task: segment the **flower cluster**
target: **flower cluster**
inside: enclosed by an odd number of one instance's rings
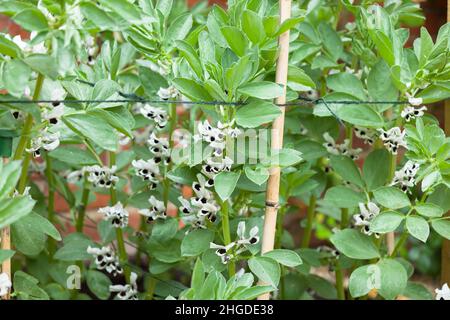
[[[171,86],[167,88],[159,88],[158,92],[157,93],[159,97],[163,100],[167,100],[171,98],[176,98],[178,94],[179,94],[177,89],[175,87]]]
[[[363,140],[365,144],[367,144],[371,145],[375,142],[376,136],[377,136],[375,131],[367,128],[364,128],[355,126],[354,128],[355,134],[357,137]]]
[[[423,102],[423,98],[416,98],[411,95],[407,93],[406,96],[407,96],[409,105],[408,105],[403,109],[401,113],[401,117],[404,118],[406,122],[410,122],[409,121],[418,117],[422,117],[427,109],[425,106],[420,106]]]
[[[85,44],[87,49],[88,59],[87,63],[91,66],[95,64],[95,55],[97,51],[97,47],[96,45],[95,38],[91,36],[88,36],[85,41]]]
[[[210,242],[210,249],[216,249],[216,255],[220,257],[223,264],[226,264],[233,259],[243,252],[249,249],[249,246],[259,243],[259,235],[258,237],[259,230],[257,225],[250,229],[248,237],[246,234],[246,226],[244,221],[240,221],[238,225],[237,230],[237,240],[226,245],[220,245]]]
[[[147,223],[149,223],[158,219],[166,219],[167,216],[166,209],[164,202],[158,200],[153,196],[152,196],[147,200],[150,204],[150,208],[149,209],[145,209],[139,210],[139,213],[144,216],[147,217]]]
[[[336,143],[336,141],[332,138],[328,132],[325,132],[323,135],[324,140],[326,141],[323,145],[327,150],[330,154],[337,155],[342,155],[349,156],[352,160],[356,160],[359,158],[359,154],[362,152],[362,148],[352,149],[351,147],[351,143],[349,139],[345,139],[343,143],[341,144]]]
[[[166,111],[160,108],[151,106],[152,105],[146,104],[138,104],[138,107],[141,114],[145,117],[149,119],[154,121],[158,129],[164,129],[167,124],[168,120],[168,116]]]
[[[127,226],[128,224],[129,213],[128,212],[123,206],[120,201],[113,206],[104,207],[99,209],[98,212],[104,214],[104,220],[111,221],[112,226],[116,228],[123,228]]]
[[[207,179],[202,174],[198,174],[197,177],[198,181],[193,183],[192,187],[195,194],[189,201],[180,196],[179,200],[182,206],[178,209],[184,214],[183,220],[191,225],[194,229],[199,228],[205,228],[206,220],[212,222],[216,222],[216,215],[220,208],[214,199],[214,194],[207,188],[211,188],[214,184],[214,180],[211,178]]]
[[[149,144],[149,149],[154,155],[154,162],[156,163],[160,163],[163,159],[166,165],[167,164],[171,162],[170,155],[169,142],[167,138],[160,137],[156,137],[153,131],[150,135],[148,140],[147,141],[148,146]]]
[[[354,225],[362,227],[361,230],[364,233],[368,235],[372,235],[373,233],[370,229],[370,223],[374,217],[376,217],[380,212],[380,210],[376,204],[372,202],[368,202],[367,207],[364,203],[359,203],[360,213],[358,214],[353,215],[353,219],[355,220]],[[379,236],[376,232],[375,235],[378,239]]]
[[[388,150],[393,154],[397,154],[399,147],[404,146],[402,147],[407,148],[407,146],[405,138],[406,131],[404,129],[403,131],[398,127],[394,127],[388,130],[378,129],[380,133],[380,137],[383,142],[383,143]]]
[[[396,171],[394,175],[394,177],[391,183],[392,186],[399,185],[402,191],[404,192],[408,192],[408,188],[413,187],[414,187],[415,183],[415,177],[421,165],[417,163],[410,160],[405,163],[405,164],[401,169]]]
[[[60,142],[59,138],[60,136],[59,132],[53,133],[49,132],[45,129],[40,132],[40,134],[31,140],[31,144],[30,148],[27,148],[26,151],[32,153],[33,157],[37,158],[41,156],[42,149],[47,151],[51,151],[55,149],[59,146]]]
[[[106,247],[98,248],[89,246],[87,249],[87,253],[93,255],[95,258],[95,263],[98,270],[106,270],[110,274],[117,277],[117,274],[122,274],[123,270],[119,263],[118,257],[113,252],[110,247]]]
[[[64,103],[61,102],[65,99],[66,93],[63,89],[57,88],[51,91],[50,99],[53,101],[50,105],[43,106],[42,118],[52,125],[56,125],[64,113]]]
[[[136,170],[137,175],[141,177],[144,181],[148,181],[151,182],[150,188],[155,189],[157,185],[158,179],[160,175],[160,170],[158,165],[155,161],[154,159],[145,160],[141,159],[139,160],[134,160],[132,161],[132,165]]]
[[[4,37],[9,40],[15,43],[22,51],[23,52],[29,54],[43,54],[47,53],[47,50],[43,42],[33,45],[30,44],[35,37],[37,36],[37,32],[33,30],[30,35],[30,41],[28,42],[22,40],[21,35],[17,35],[13,37],[12,38],[9,34],[5,34]]]
[[[138,300],[137,292],[137,274],[133,272],[132,272],[130,276],[130,284],[122,285],[112,285],[109,287],[109,291],[112,292],[117,293],[116,298],[119,300]]]
[[[91,166],[85,167],[84,166],[83,171],[88,173],[88,178],[87,176],[88,181],[92,183],[96,187],[109,188],[113,185],[120,179],[114,174],[117,168],[115,165],[110,168],[106,167],[102,167],[98,165]]]

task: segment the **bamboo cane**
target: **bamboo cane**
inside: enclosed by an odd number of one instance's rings
[[[270,174],[267,186],[266,197],[266,205],[264,225],[262,240],[262,254],[267,252],[273,250],[275,237],[277,216],[279,196],[280,178],[280,167],[277,165],[271,168]],[[279,104],[284,104],[286,101],[286,88],[288,68],[289,50],[289,30],[280,35],[279,40],[279,44],[280,50],[277,62],[276,79],[276,83],[283,85],[283,94],[275,100]],[[273,153],[281,149],[283,144],[284,119],[285,113],[285,107],[281,107],[281,113],[279,117],[275,119],[272,125],[271,136],[271,149]],[[291,12],[291,0],[279,0],[280,12],[280,25],[286,20],[290,18]],[[259,296],[257,300],[269,300],[271,294],[267,293]]]
[[[446,284],[444,283],[450,284],[450,240],[444,239],[443,242],[441,254],[441,284]],[[450,136],[450,100],[447,99],[445,103],[445,130],[446,136]],[[447,0],[447,22],[450,22],[450,0]]]
[[[10,250],[11,248],[10,231],[10,227],[8,226],[1,230],[0,233],[0,237],[1,243],[0,248],[3,250]],[[1,267],[1,271],[2,273],[6,273],[11,280],[11,259],[7,259],[2,263]],[[10,297],[9,293],[2,298],[9,301]],[[1,160],[5,162],[9,160],[5,159],[7,160]]]

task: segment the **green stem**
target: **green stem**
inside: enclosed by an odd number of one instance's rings
[[[128,257],[126,251],[124,240],[123,230],[119,227],[120,228],[116,228],[116,235],[118,250],[120,264],[123,266],[125,277],[127,282],[130,282],[130,276],[131,272],[128,266]],[[110,189],[110,202],[113,207],[117,202],[117,193],[114,185],[112,185]],[[116,161],[116,156],[114,152],[109,152],[109,166],[111,167],[115,165]]]
[[[397,242],[396,246],[395,247],[390,255],[390,257],[395,257],[405,242],[408,238],[409,235],[408,232],[405,231]]]
[[[90,191],[89,187],[89,183],[87,179],[87,175],[85,174],[84,178],[82,196],[81,202],[78,213],[76,224],[76,231],[78,232],[82,232],[83,230],[85,214],[89,199],[89,195]]]
[[[344,279],[343,272],[343,271],[338,260],[336,261],[335,270],[335,274],[336,284],[337,294],[338,300],[345,300],[345,291],[343,283],[343,277]]]
[[[28,114],[25,121],[24,126],[22,130],[20,139],[17,146],[15,153],[12,160],[19,160],[23,158],[22,169],[17,189],[19,193],[23,193],[25,189],[28,176],[28,167],[31,160],[31,153],[24,153],[25,150],[30,143],[30,135],[33,123],[33,118],[31,114]],[[33,100],[37,100],[39,98],[43,83],[44,79],[43,75],[39,73],[36,82],[35,89],[33,95]]]
[[[281,248],[281,243],[283,230],[283,225],[285,213],[285,206],[282,206],[279,210],[277,217],[277,226],[275,238],[275,249],[277,249]]]
[[[224,200],[221,204],[222,222],[222,229],[225,246],[231,243],[231,237],[229,221],[229,213],[228,202]],[[228,268],[229,274],[230,277],[234,275],[235,273],[235,265],[234,261],[230,261],[228,264]]]
[[[48,200],[47,209],[48,215],[47,217],[50,223],[53,225],[55,224],[55,218],[54,205],[55,205],[54,201],[55,199],[54,182],[52,170],[52,160],[46,151],[45,156],[46,166],[45,171],[45,175],[47,180],[48,190]],[[48,237],[48,245],[49,257],[52,258],[56,250],[56,241],[52,237]]]
[[[316,199],[315,195],[311,195],[310,197],[309,204],[307,211],[307,224],[304,233],[301,246],[303,248],[308,248],[310,243],[311,236],[315,210],[316,208]]]
[[[346,299],[345,294],[345,290],[343,282],[344,280],[344,271],[341,267],[339,260],[336,260],[335,269],[335,279],[336,283],[337,295],[339,300],[344,300]],[[341,229],[345,229],[348,225],[349,221],[349,211],[347,208],[343,208],[342,210],[341,208],[341,221],[340,225]]]

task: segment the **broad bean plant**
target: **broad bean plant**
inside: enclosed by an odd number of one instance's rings
[[[415,274],[407,249],[431,238],[450,239],[450,221],[445,214],[450,208],[450,141],[429,109],[430,104],[450,97],[450,24],[443,25],[434,40],[423,26],[416,40],[410,36],[410,27],[420,27],[425,21],[419,5],[408,1],[356,1],[342,0],[294,1],[289,19],[280,24],[278,0],[229,0],[227,9],[202,2],[189,9],[184,1],[168,0],[70,0],[8,1],[0,2],[0,11],[27,32],[27,37],[0,33],[0,150],[4,159],[0,164],[0,226],[2,239],[0,297],[19,299],[252,299],[269,292],[273,299],[394,299],[401,296],[413,299],[435,299],[434,293],[413,279]],[[267,181],[274,167],[282,167],[274,250],[261,254]],[[290,31],[290,43],[286,105],[276,105],[274,99],[283,94],[283,87],[275,81],[280,34]],[[271,123],[285,111],[284,148],[271,150]],[[305,208],[300,235],[292,233],[290,223],[301,208]],[[436,290],[436,299],[450,299],[450,290],[445,286]]]

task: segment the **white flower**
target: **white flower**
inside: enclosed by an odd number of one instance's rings
[[[157,126],[159,129],[163,129],[167,124],[167,119],[168,119],[166,111],[160,108],[154,107],[148,104],[143,104],[145,105],[140,105],[140,113],[145,117],[156,122]]]
[[[22,40],[21,35],[17,35],[13,37],[12,37],[8,34],[7,33],[4,37],[13,42],[24,52],[28,54],[34,53],[37,54],[43,54],[47,53],[47,50],[43,42],[40,43],[35,45],[31,45],[27,42]],[[32,32],[30,35],[30,42],[36,36],[36,32]]]
[[[391,153],[396,154],[397,154],[399,147],[403,146],[403,147],[407,148],[407,143],[406,145],[405,136],[406,132],[404,129],[403,131],[398,127],[394,127],[388,130],[378,129],[380,133],[380,137],[382,140],[385,146]]]
[[[216,249],[215,253],[220,257],[223,264],[227,264],[234,256],[230,251],[236,244],[235,242],[231,242],[231,243],[225,246],[221,245],[218,245],[214,243],[210,242],[210,248],[212,249]]]
[[[319,98],[319,94],[318,91],[314,90],[309,90],[305,92],[304,95],[307,99],[311,100],[315,100]]]
[[[179,209],[182,213],[186,215],[194,213],[193,212],[193,210],[189,201],[185,199],[181,196],[177,198],[180,201],[181,205],[179,208]]]
[[[259,242],[259,238],[258,234],[260,229],[256,226],[250,229],[248,238],[245,235],[246,228],[245,221],[240,221],[237,228],[237,234],[238,238],[237,243],[243,245],[251,245],[256,244]]]
[[[187,131],[182,129],[175,129],[172,135],[172,140],[173,140],[175,145],[181,148],[185,148],[188,147],[190,140],[190,136],[191,138],[190,132]]]
[[[40,157],[42,148],[47,151],[51,151],[55,149],[59,146],[60,142],[59,137],[60,136],[59,132],[53,133],[48,132],[45,130],[40,133],[40,135],[33,139],[32,139],[30,148],[27,148],[26,151],[32,153],[34,158],[35,157]]]
[[[126,211],[120,201],[113,206],[105,207],[99,209],[98,211],[103,214],[104,214],[104,220],[109,221],[111,221],[113,227],[118,228],[123,228],[127,226],[128,222],[129,214],[127,210]]]
[[[117,168],[115,165],[110,168],[106,167],[102,167],[98,165],[93,166],[89,166],[84,168],[84,172],[88,172],[88,181],[92,183],[96,187],[100,187],[109,188],[113,185],[120,179],[114,174]]]
[[[133,272],[131,272],[130,279],[130,284],[122,285],[111,285],[109,288],[110,292],[117,292],[116,298],[120,300],[138,300],[137,293],[138,293],[137,288],[137,274]]]
[[[157,200],[153,195],[147,200],[150,204],[150,208],[149,209],[145,209],[139,210],[139,214],[143,215],[143,216],[147,217],[147,223],[149,223],[158,219],[167,219],[166,208],[163,201],[161,201]]]
[[[380,212],[380,210],[376,204],[372,202],[367,202],[367,206],[363,203],[359,203],[360,213],[358,214],[353,215],[353,219],[355,220],[355,226],[361,226],[364,233],[368,235],[372,235],[373,233],[370,229],[370,223],[373,218],[377,216]],[[375,233],[375,236],[378,237],[378,234]]]
[[[83,170],[75,170],[77,171],[70,172],[66,177],[67,181],[70,183],[75,183],[79,181],[83,178],[83,174],[84,174]]]
[[[147,180],[151,181],[154,185],[155,188],[156,186],[156,182],[158,182],[157,178],[160,174],[159,166],[155,162],[153,159],[145,160],[139,159],[141,160],[133,160],[132,162],[132,166],[136,169],[137,173],[137,175],[143,178],[143,180]]]
[[[168,100],[170,98],[174,98],[178,95],[178,91],[175,87],[171,86],[167,88],[159,88],[158,92],[157,93],[160,98],[164,100]]]
[[[152,132],[149,137],[150,138],[146,141],[150,147],[149,148],[150,151],[157,156],[158,160],[155,159],[156,162],[159,162],[161,157],[166,157],[168,158],[170,156],[169,143],[167,138],[160,138],[156,137],[154,133]]]
[[[128,136],[120,132],[119,133],[119,145],[124,146],[128,145],[131,141],[133,139]]]
[[[341,144],[337,144],[333,138],[332,138],[328,132],[325,132],[323,135],[324,140],[326,141],[323,145],[327,150],[328,153],[335,155],[340,155],[340,154],[348,156],[352,159],[355,160],[359,158],[359,154],[363,151],[360,148],[354,149],[351,148],[349,139],[345,139],[343,143]]]
[[[391,187],[398,184],[403,192],[407,192],[409,187],[414,187],[415,183],[415,177],[421,165],[417,163],[410,160],[405,163],[405,164],[401,169],[396,171],[394,175],[394,177],[391,183]]]
[[[408,93],[406,93],[406,95],[408,99],[408,103],[413,106],[419,106],[423,103],[423,99],[419,97],[420,98],[416,98]]]
[[[6,296],[9,292],[12,286],[11,280],[9,278],[8,274],[4,273],[1,273],[0,276],[0,297]]]
[[[44,109],[42,116],[43,119],[48,121],[50,124],[55,125],[59,122],[59,119],[63,116],[64,112],[64,108],[63,104],[61,104],[51,109]]]
[[[401,115],[401,117],[405,119],[406,122],[408,122],[412,119],[414,119],[418,117],[422,117],[427,109],[425,106],[423,106],[419,108],[415,108],[412,106],[407,106],[402,110]]]
[[[447,283],[445,283],[442,287],[441,289],[435,289],[436,296],[436,300],[450,300],[450,289]],[[1,291],[0,294],[1,296]]]
[[[118,258],[111,249],[110,247],[105,247],[99,248],[88,246],[87,253],[93,255],[95,258],[95,263],[98,270],[105,270],[114,276],[123,272],[123,270],[119,263]]]
[[[375,141],[376,136],[376,132],[373,130],[366,128],[359,127],[355,126],[354,128],[355,134],[357,137],[365,141],[363,142],[366,144],[372,145]]]

